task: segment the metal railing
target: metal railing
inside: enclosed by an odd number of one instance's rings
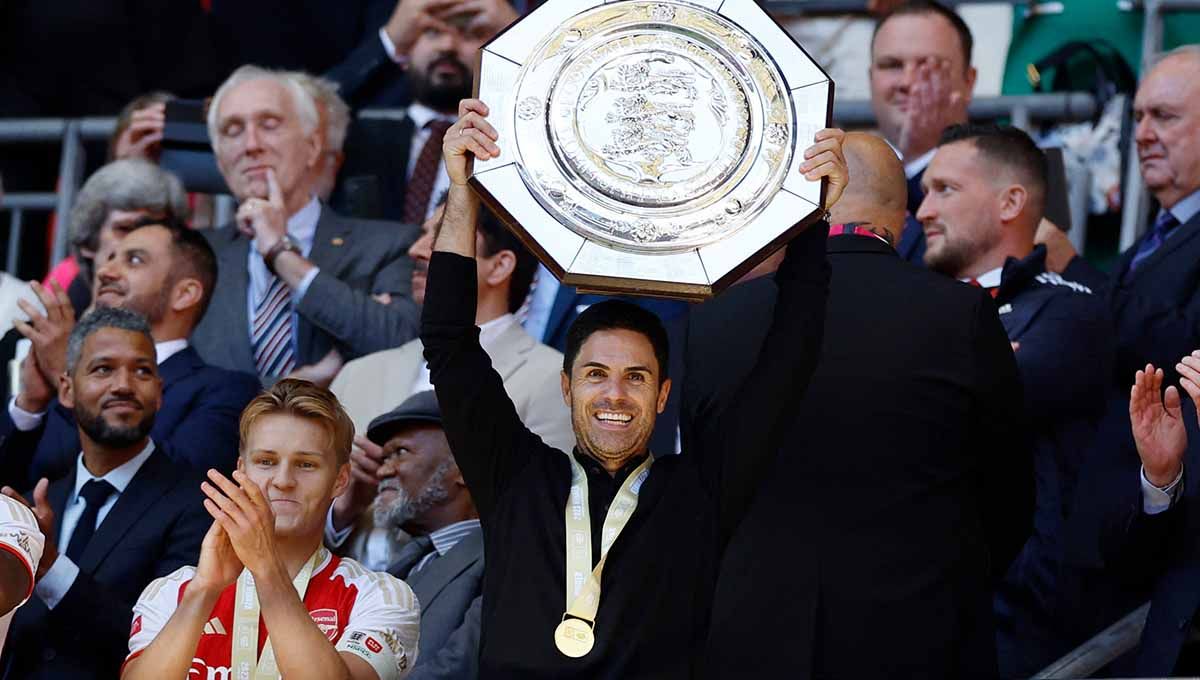
[[[108,140],[115,127],[115,118],[84,118],[74,120],[52,119],[0,119],[0,144],[31,143],[59,143],[61,147],[57,191],[51,192],[7,193],[0,205],[0,211],[10,212],[6,271],[14,274],[25,222],[25,212],[54,210],[59,218],[50,253],[51,267],[66,257],[69,240],[68,217],[83,179],[82,175],[85,162],[84,141]],[[1095,99],[1088,93],[1053,93],[1042,94],[977,98],[972,103],[968,113],[975,119],[1009,118],[1017,127],[1028,128],[1034,120],[1078,121],[1090,119],[1096,111]],[[847,127],[865,127],[874,125],[875,117],[869,101],[842,101],[835,101],[834,117],[838,124]],[[217,198],[214,224],[225,224],[232,219],[234,206],[231,197]],[[360,112],[361,117],[384,118],[403,115],[401,111],[380,109]]]
[[[1036,680],[1046,680],[1095,677],[1096,673],[1136,646],[1140,640],[1151,604],[1147,602],[1080,646],[1041,671],[1035,676]]]

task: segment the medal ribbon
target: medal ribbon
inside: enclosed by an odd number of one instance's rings
[[[260,658],[257,653],[260,608],[254,580],[248,569],[244,569],[237,581],[232,648],[231,678],[238,680],[279,680],[280,676],[269,637],[264,645]],[[302,602],[315,566],[324,559],[325,549],[320,546],[309,559],[294,579],[293,584]]]
[[[594,569],[589,569],[592,562],[592,547],[590,517],[586,474],[582,466],[571,454],[567,455],[572,468],[572,484],[565,515],[566,537],[566,614],[594,625],[601,592],[601,575],[609,549],[626,525],[637,506],[640,489],[648,475],[653,456],[648,455],[645,461],[633,471],[619,489],[608,511],[603,525],[601,541],[601,557]]]

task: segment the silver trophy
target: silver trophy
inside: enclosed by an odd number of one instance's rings
[[[834,86],[826,73],[752,0],[681,2],[627,0],[598,4],[593,0],[550,0],[481,48],[475,94],[490,107],[489,120],[500,133],[501,157],[473,163],[472,184],[477,192],[563,282],[588,292],[627,293],[697,300],[708,298],[725,288],[824,213],[824,181],[808,182],[797,169],[816,131],[829,125]]]

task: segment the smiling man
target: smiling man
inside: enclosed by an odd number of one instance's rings
[[[241,456],[232,480],[212,470],[202,488],[207,497],[203,505],[215,519],[206,535],[197,567],[185,567],[147,587],[136,607],[129,642],[130,654],[121,676],[124,680],[220,676],[299,680],[393,680],[407,676],[417,658],[418,604],[406,584],[388,575],[367,571],[354,561],[333,556],[321,546],[325,518],[333,498],[347,486],[353,425],[331,392],[304,381],[284,379],[250,403],[241,417]]]
[[[443,152],[451,187],[429,267],[421,335],[441,410],[447,439],[480,514],[488,563],[484,577],[479,675],[490,678],[692,678],[706,634],[717,565],[727,540],[745,512],[778,447],[779,423],[787,419],[812,374],[821,338],[829,272],[824,253],[827,228],[816,225],[792,241],[777,276],[780,292],[773,323],[757,364],[727,412],[703,414],[703,433],[694,449],[655,459],[647,445],[671,389],[666,332],[655,315],[630,303],[608,300],[586,309],[570,328],[560,381],[563,399],[570,406],[577,444],[570,454],[547,445],[523,424],[479,340],[476,318],[476,227],[480,205],[468,185],[467,158],[493,158],[502,153],[483,101],[463,100],[458,122],[447,131]],[[847,181],[839,131],[825,130],[805,153],[804,173],[809,180],[829,177],[828,204],[835,203]]]
[[[68,345],[67,368],[57,387],[62,404],[75,412],[81,446],[66,477],[52,483],[43,478],[33,490],[31,506],[46,540],[32,599],[17,612],[5,650],[5,666],[8,678],[112,678],[119,672],[134,601],[147,583],[195,560],[207,525],[196,478],[171,460],[170,444],[153,441],[150,433],[160,406],[162,384],[156,364],[154,344],[145,321],[138,313],[118,308],[102,308],[88,314],[73,328]],[[25,365],[24,378],[38,372]],[[5,487],[4,494],[19,498],[13,489]]]
[[[217,278],[215,256],[204,237],[179,220],[146,218],[129,225],[127,235],[96,257],[95,307],[119,307],[144,315],[151,329],[164,395],[151,435],[160,443],[170,443],[169,456],[202,472],[212,466],[227,472],[234,466],[238,418],[242,409],[259,391],[258,381],[251,375],[207,365],[189,342],[192,331],[206,313]],[[0,419],[0,436],[8,426],[10,434],[0,442],[0,467],[5,482],[22,489],[43,476],[55,480],[70,472],[80,445],[72,411],[56,400],[40,371],[23,382],[21,391]],[[35,330],[49,334],[50,322],[68,332],[74,323],[66,301],[48,298],[48,315],[32,322]],[[40,351],[35,345],[33,361],[44,359]]]

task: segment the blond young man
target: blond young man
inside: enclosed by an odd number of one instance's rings
[[[322,680],[392,680],[405,677],[417,658],[419,610],[409,586],[387,574],[367,571],[359,563],[331,555],[321,545],[325,518],[333,499],[349,484],[349,457],[354,426],[331,392],[305,381],[284,379],[260,395],[244,410],[240,424],[241,454],[232,481],[214,470],[202,487],[214,522],[204,541],[197,568],[185,567],[148,585],[135,608],[128,657],[121,678],[127,680],[187,677]]]

